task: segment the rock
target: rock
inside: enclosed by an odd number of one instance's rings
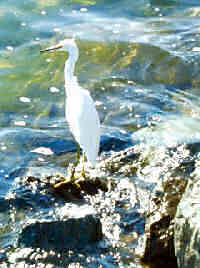
[[[9,210],[9,203],[6,199],[2,198],[0,198],[0,213],[3,213]]]
[[[99,190],[96,195],[85,194],[84,198],[73,203],[64,201],[57,193],[54,201],[55,192],[51,187],[59,182],[64,176],[52,176],[36,178],[32,176],[24,178],[20,178],[18,188],[14,191],[20,193],[19,198],[24,189],[33,194],[24,196],[24,202],[28,199],[31,203],[32,212],[24,207],[15,206],[16,201],[12,203],[14,215],[20,215],[20,224],[22,230],[19,234],[18,245],[10,252],[8,252],[8,261],[11,267],[45,267],[86,267],[90,268],[99,267],[115,267],[122,266],[119,251],[125,244],[120,242],[120,230],[124,232],[123,239],[127,239],[130,243],[137,238],[137,231],[141,233],[144,229],[144,221],[140,214],[135,212],[137,201],[135,187],[129,178],[120,179],[119,175],[125,171],[120,170],[125,163],[129,164],[136,156],[137,152],[133,148],[122,153],[117,153],[110,158],[110,165],[107,161],[103,161],[105,172],[101,170],[100,186],[102,185],[101,180],[110,181],[110,190],[106,191]],[[47,207],[39,206],[37,200],[42,198],[43,196],[47,198]],[[132,247],[129,252],[124,252],[124,258],[132,260]],[[120,173],[116,172],[116,176],[113,180],[109,174],[113,174],[113,170],[119,170]],[[71,228],[66,231],[65,224]],[[25,209],[25,218],[21,215]],[[99,241],[102,237],[102,233],[101,229],[103,229],[103,239]],[[121,225],[122,217],[125,223]],[[51,227],[46,223],[51,222]],[[94,180],[95,180],[96,172],[94,172]],[[80,181],[75,182],[80,185]],[[29,221],[34,218],[34,222]],[[25,227],[23,222],[27,222]],[[132,236],[133,230],[135,234]],[[50,237],[50,241],[46,240]],[[70,241],[66,240],[70,237]],[[119,165],[116,164],[120,161]]]
[[[168,148],[163,146],[157,147],[139,145],[127,149],[122,152],[113,153],[110,158],[103,160],[98,168],[98,174],[92,171],[88,179],[98,190],[94,192],[82,179],[75,176],[75,181],[69,181],[63,174],[52,176],[43,176],[36,178],[32,176],[28,176],[19,180],[19,185],[14,191],[15,195],[9,200],[14,215],[20,215],[20,225],[22,230],[19,234],[18,247],[8,254],[8,260],[15,267],[21,267],[26,264],[32,263],[38,265],[39,261],[53,267],[67,267],[74,262],[85,267],[108,267],[100,261],[107,261],[109,267],[110,263],[116,266],[134,265],[142,255],[144,261],[156,267],[163,266],[177,268],[177,264],[174,247],[174,219],[177,207],[185,190],[189,177],[194,168],[194,159],[187,147],[182,145]],[[73,194],[73,187],[79,190],[82,198],[78,199],[78,194],[72,204],[60,192],[63,186],[64,195]],[[102,182],[108,184],[107,191],[101,190]],[[25,205],[19,205],[15,201],[19,196]],[[145,233],[143,228],[146,220]],[[100,240],[100,243],[92,243]],[[76,172],[78,177],[79,168]],[[102,239],[102,229],[104,239]],[[133,249],[138,246],[138,250]],[[83,255],[83,259],[78,258]]]
[[[146,220],[145,233],[146,231],[146,242],[145,251],[142,260],[147,263],[157,263],[158,260],[164,260],[163,264],[167,264],[167,267],[177,267],[177,263],[174,246],[174,218],[176,214],[177,207],[184,193],[187,183],[187,179],[192,169],[194,162],[190,159],[188,150],[181,145],[177,150],[170,149],[167,155],[167,150],[163,156],[165,158],[161,160],[162,164],[159,176],[162,180],[158,181],[149,201],[149,211]],[[159,156],[161,159],[161,152]],[[159,162],[157,164],[159,168]]]
[[[177,262],[174,247],[174,218],[176,214],[176,210],[187,185],[189,175],[194,169],[194,160],[190,152],[186,146],[180,145],[175,148],[157,147],[156,148],[150,147],[148,151],[135,146],[134,149],[129,148],[120,154],[114,154],[112,161],[109,158],[108,164],[105,160],[106,167],[111,171],[113,177],[120,174],[130,177],[134,174],[138,176],[141,181],[151,183],[153,190],[150,195],[146,192],[137,187],[138,201],[139,201],[140,209],[144,209],[146,222],[145,227],[145,234],[146,238],[140,248],[143,249],[138,254],[138,256],[142,256],[142,261],[152,265],[152,263],[157,267],[163,266],[177,268]],[[125,217],[121,216],[121,220],[123,221],[120,226],[122,227],[130,224],[129,221],[125,223]],[[135,215],[134,214],[131,221],[134,221]]]
[[[195,268],[200,267],[200,206],[200,168],[198,165],[197,167],[190,177],[186,190],[178,206],[176,215],[175,220],[174,237],[175,249],[175,253],[177,257],[178,265],[181,268]]]
[[[20,235],[18,242],[19,247],[25,247],[38,248],[48,250],[53,250],[62,251],[70,249],[79,249],[83,248],[89,244],[96,242],[102,239],[102,227],[100,221],[96,216],[92,215],[88,215],[77,218],[69,218],[68,220],[46,221],[39,222],[39,221],[26,225],[23,229]]]
[[[0,251],[0,263],[2,263],[6,261],[7,259],[7,257],[5,253],[1,253]]]
[[[108,152],[112,150],[113,151],[121,151],[129,147],[133,144],[132,141],[131,136],[130,134],[108,133],[106,135],[102,135],[101,137],[100,148],[100,153],[103,152]]]
[[[65,176],[57,174],[58,175],[38,178],[30,175],[23,178],[16,179],[16,186],[13,191],[9,196],[8,202],[12,210],[14,215],[17,215],[19,210],[21,216],[24,220],[21,222],[19,231],[18,244],[18,248],[40,248],[48,251],[52,249],[61,251],[63,250],[76,248],[83,248],[89,244],[101,240],[102,236],[102,228],[100,220],[97,216],[96,211],[91,205],[85,203],[83,198],[78,199],[78,195],[73,194],[73,183],[70,183]],[[81,180],[79,180],[76,185],[77,190],[79,186],[79,194],[84,191],[89,192],[97,188],[94,183],[90,185]],[[66,202],[65,198],[55,190],[55,185],[61,185],[60,180],[64,180],[61,186],[63,187],[63,194],[65,191],[65,197],[69,199],[70,196],[76,203]],[[65,184],[64,182],[69,182]]]
[[[182,58],[174,55],[165,50],[155,46],[151,46],[147,44],[136,43],[135,45],[132,45],[132,63],[129,67],[128,74],[131,78],[138,82],[148,84],[157,83],[161,84],[177,86],[183,88],[191,86],[192,81],[191,68],[191,63],[187,62]],[[185,74],[183,77],[183,73]]]

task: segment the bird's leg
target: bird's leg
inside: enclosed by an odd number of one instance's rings
[[[81,175],[83,178],[86,178],[85,170],[84,165],[87,160],[85,152],[83,152],[83,164],[82,168]]]
[[[81,148],[80,150],[80,146],[77,142],[77,158],[75,166],[77,166],[80,162],[80,154]]]
[[[70,180],[74,180],[75,178],[74,177],[76,168],[80,162],[80,146],[77,142],[77,157],[76,161],[71,168],[71,172],[69,173],[71,173],[70,178]]]
[[[71,181],[75,180],[74,179],[74,177],[76,165],[73,165],[71,169],[70,180]]]

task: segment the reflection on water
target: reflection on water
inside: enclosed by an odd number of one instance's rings
[[[0,33],[1,38],[0,49],[0,105],[1,109],[0,118],[0,196],[5,196],[11,187],[14,179],[22,175],[27,165],[35,166],[64,167],[66,163],[74,160],[75,145],[64,117],[64,86],[63,69],[67,55],[61,52],[45,55],[39,55],[40,48],[49,46],[66,37],[76,37],[80,50],[80,57],[76,68],[76,72],[80,85],[90,90],[98,109],[102,125],[102,146],[101,151],[110,151],[120,149],[108,143],[112,141],[116,145],[118,140],[123,148],[131,144],[130,137],[133,143],[143,142],[153,145],[173,145],[179,143],[187,143],[198,142],[200,138],[199,133],[199,84],[200,80],[199,69],[199,34],[200,12],[198,0],[171,1],[147,0],[132,1],[76,0],[71,1],[59,0],[50,0],[12,1],[2,0],[0,4],[0,18],[1,22]]]
[[[0,62],[1,112],[0,117],[1,137],[0,157],[5,160],[2,166],[2,173],[8,176],[15,166],[24,166],[31,157],[30,151],[35,149],[31,140],[36,140],[38,135],[46,135],[48,139],[59,139],[67,141],[73,141],[64,117],[64,85],[63,73],[64,63],[67,56],[63,53],[40,55],[39,51],[41,47],[52,44],[65,37],[75,36],[78,40],[78,44],[80,48],[80,57],[76,71],[80,84],[90,91],[97,105],[101,120],[103,134],[110,130],[133,134],[133,138],[141,134],[149,137],[149,129],[155,133],[154,124],[157,132],[167,129],[168,122],[187,122],[191,131],[195,130],[192,137],[186,128],[181,129],[181,142],[187,142],[198,138],[197,131],[193,123],[199,117],[199,97],[198,84],[200,79],[199,74],[198,53],[190,49],[198,46],[198,35],[199,12],[196,1],[191,2],[185,1],[181,4],[174,1],[168,1],[164,4],[157,1],[113,1],[108,4],[103,1],[72,1],[66,5],[66,1],[40,1],[18,2],[13,5],[12,1],[2,1],[0,5],[1,9],[1,27],[0,32],[2,36]],[[43,137],[39,145],[44,147],[44,141]],[[25,139],[18,139],[19,135]]]
[[[199,119],[195,118],[187,117],[176,116],[172,117],[166,118],[164,122],[157,123],[150,128],[141,129],[141,130],[134,133],[132,137],[134,141],[144,142],[155,146],[160,146],[158,145],[173,147],[177,146],[178,144],[185,143],[189,143],[187,144],[198,142],[200,139],[200,134]]]

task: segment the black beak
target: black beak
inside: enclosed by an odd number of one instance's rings
[[[54,51],[58,49],[62,48],[62,45],[57,45],[55,46],[41,50],[40,51],[41,53],[45,52]]]

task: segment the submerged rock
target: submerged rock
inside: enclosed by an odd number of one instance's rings
[[[131,78],[135,81],[139,81],[141,83],[150,84],[155,83],[159,83],[167,85],[171,85],[181,87],[181,88],[190,87],[192,82],[191,69],[191,64],[179,56],[176,56],[166,50],[160,48],[152,45],[146,44],[137,43],[134,45],[132,45],[132,58],[132,63],[129,67],[128,73]]]

